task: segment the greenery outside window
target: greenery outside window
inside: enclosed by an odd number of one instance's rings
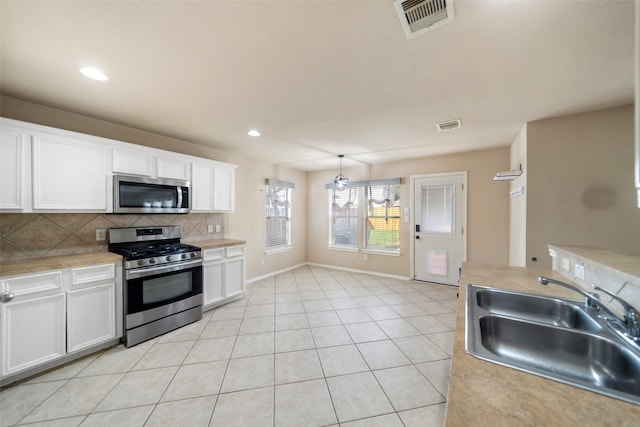
[[[400,185],[372,185],[365,187],[367,198],[367,212],[365,242],[365,250],[377,251],[400,252],[400,225],[401,221],[400,202]]]

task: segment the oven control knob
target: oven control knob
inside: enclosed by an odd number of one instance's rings
[[[155,264],[156,262],[155,258],[152,258],[148,260],[149,264]]]
[[[168,256],[164,259],[166,259],[166,261],[172,261],[173,259],[173,257],[172,256]]]
[[[194,252],[190,253],[190,257],[193,258],[197,257],[196,256],[196,254],[197,253]]]
[[[141,266],[145,264],[145,260],[143,259],[137,261],[138,266]]]
[[[187,254],[182,254],[181,257],[182,259],[186,259],[187,258]]]

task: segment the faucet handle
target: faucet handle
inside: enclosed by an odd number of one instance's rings
[[[640,339],[640,316],[635,308],[624,300],[612,292],[604,288],[598,286],[592,283],[592,287],[596,290],[602,291],[616,301],[623,307],[624,313],[624,322],[627,329],[627,335],[635,339]]]

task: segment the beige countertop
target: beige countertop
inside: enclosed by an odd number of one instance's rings
[[[640,277],[640,257],[617,253],[606,249],[582,246],[560,245],[549,244],[549,249],[557,249],[566,251],[587,259],[599,264],[605,267],[629,274],[633,276]]]
[[[245,245],[246,241],[241,240],[229,239],[213,239],[209,240],[201,241],[190,242],[190,243],[203,249],[204,250],[209,249],[213,249],[222,247],[233,246]]]
[[[466,284],[474,284],[556,296],[576,298],[577,294],[557,286],[542,286],[537,283],[538,276],[543,275],[563,280],[561,276],[549,270],[539,270],[526,268],[493,266],[465,263],[463,267],[452,362],[452,368],[447,407],[446,426],[636,426],[640,425],[640,407],[591,392],[475,358],[464,350]]]
[[[109,252],[92,252],[94,253],[75,254],[47,257],[23,259],[21,260],[5,261],[0,264],[0,276],[9,276],[32,273],[50,270],[54,270],[87,266],[92,265],[122,262],[122,256]]]

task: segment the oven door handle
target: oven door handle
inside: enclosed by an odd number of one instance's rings
[[[136,278],[177,271],[202,265],[202,259],[193,261],[184,262],[177,264],[142,269],[130,270],[126,272],[126,278],[127,280]]]

